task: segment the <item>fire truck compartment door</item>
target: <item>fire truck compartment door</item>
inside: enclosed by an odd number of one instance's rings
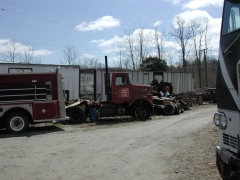
[[[35,108],[34,119],[37,120],[51,119],[55,119],[59,117],[58,114],[58,103],[57,101],[55,102],[39,102],[35,103],[34,108]]]

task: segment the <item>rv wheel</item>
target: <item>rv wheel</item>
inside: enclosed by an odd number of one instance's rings
[[[23,133],[27,130],[29,126],[29,122],[28,118],[24,113],[20,112],[14,112],[10,114],[9,114],[6,119],[5,126],[7,130],[10,134],[18,134]]]

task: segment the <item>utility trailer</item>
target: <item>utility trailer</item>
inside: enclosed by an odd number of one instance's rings
[[[0,128],[6,128],[9,133],[13,134],[17,134],[25,132],[28,128],[30,124],[34,124],[46,122],[57,121],[69,120],[69,117],[66,116],[65,101],[65,96],[63,86],[63,79],[61,74],[57,71],[52,73],[38,73],[4,74],[0,74]]]

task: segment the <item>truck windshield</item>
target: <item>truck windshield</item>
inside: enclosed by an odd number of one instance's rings
[[[239,15],[240,9],[240,2],[236,0],[227,0],[229,1],[225,1],[224,11],[222,27],[222,35],[225,35],[234,31],[239,30],[240,30],[240,13]]]

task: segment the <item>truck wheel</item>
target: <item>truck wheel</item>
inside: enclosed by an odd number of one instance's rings
[[[68,108],[67,111],[67,116],[71,117],[70,118],[69,122],[71,123],[69,124],[74,124],[81,123],[85,122],[86,119],[85,114],[82,108],[78,107],[70,107],[72,108]]]
[[[167,115],[173,115],[175,111],[175,106],[171,104],[167,104],[164,108],[164,114]]]
[[[18,134],[23,133],[28,129],[29,125],[29,120],[28,118],[24,113],[20,112],[14,112],[12,113],[6,117],[6,122],[5,126],[7,130],[10,134]]]
[[[148,119],[150,115],[150,111],[149,107],[145,104],[141,103],[137,103],[139,104],[134,105],[131,111],[131,114],[132,116],[137,118],[141,120],[144,119]]]

